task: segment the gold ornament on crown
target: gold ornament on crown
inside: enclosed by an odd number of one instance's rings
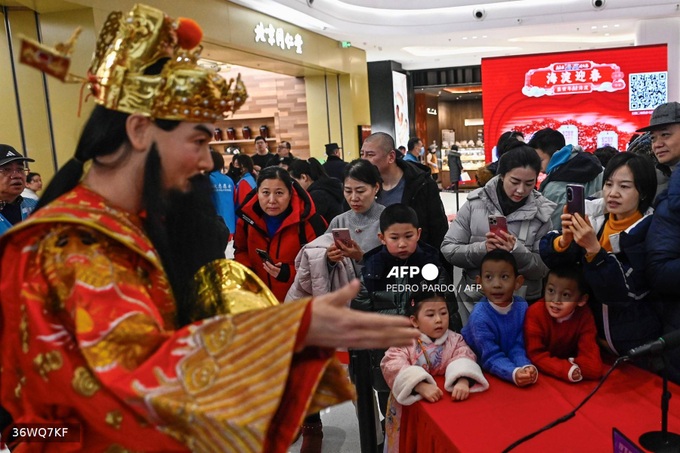
[[[136,113],[159,119],[198,122],[213,122],[241,108],[247,97],[247,92],[240,76],[228,82],[215,71],[198,65],[201,48],[198,44],[202,35],[200,28],[188,19],[173,20],[158,9],[137,3],[128,14],[113,12],[109,15],[98,37],[95,52],[88,72],[87,81],[95,102],[109,109],[131,114]],[[69,58],[75,36],[67,45],[59,44],[53,49],[43,46],[36,51],[26,50],[26,58],[21,61],[52,74],[41,60],[59,61],[63,67],[68,67],[64,60]],[[67,79],[62,69],[60,78],[65,81],[80,79],[70,75]]]

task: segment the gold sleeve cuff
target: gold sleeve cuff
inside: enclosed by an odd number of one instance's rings
[[[278,301],[268,287],[249,269],[240,263],[233,260],[221,259],[211,262],[201,268],[194,276],[194,282],[197,292],[197,303],[192,314],[193,321],[221,314],[228,314],[232,315],[244,312],[279,305]]]

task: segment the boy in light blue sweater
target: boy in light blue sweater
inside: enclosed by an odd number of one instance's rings
[[[531,385],[538,379],[538,372],[535,366],[531,364],[526,354],[523,336],[523,324],[528,305],[524,299],[518,296],[513,296],[513,292],[523,285],[523,276],[519,275],[515,259],[510,252],[500,249],[496,249],[487,253],[482,261],[477,283],[481,284],[482,290],[485,295],[475,307],[466,325],[461,332],[465,340],[477,355],[483,369],[503,379],[514,383],[520,387]]]

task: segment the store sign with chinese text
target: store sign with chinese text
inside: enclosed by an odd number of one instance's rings
[[[486,160],[491,160],[493,146],[503,132],[513,130],[522,132],[527,142],[535,132],[548,127],[560,131],[568,143],[580,145],[585,151],[594,152],[598,147],[609,145],[623,151],[636,130],[649,124],[651,113],[655,107],[668,101],[668,79],[667,46],[663,44],[594,50],[487,58],[482,59],[483,110]]]
[[[598,64],[592,61],[575,61],[577,62],[554,63],[545,68],[527,70],[525,77],[525,82],[522,92],[525,96],[532,97],[548,96],[564,94],[579,94],[590,93],[594,91],[607,92],[622,90],[627,86],[623,79],[624,74],[617,64]]]
[[[297,54],[302,54],[303,39],[301,35],[297,33],[293,35],[280,27],[275,27],[271,24],[265,25],[261,22],[254,27],[255,38],[255,42],[268,44],[272,47],[278,47],[284,50],[290,50],[294,49]]]

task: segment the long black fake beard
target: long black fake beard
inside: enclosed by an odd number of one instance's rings
[[[192,318],[192,308],[195,304],[194,274],[204,265],[216,259],[225,258],[224,252],[229,238],[229,230],[217,214],[211,198],[212,188],[208,175],[197,175],[191,179],[191,189],[186,192],[162,189],[162,163],[155,143],[149,152],[145,166],[142,202],[147,215],[144,221],[145,230],[160,257],[173,291],[177,308],[176,316],[177,326],[182,327],[196,320]]]

